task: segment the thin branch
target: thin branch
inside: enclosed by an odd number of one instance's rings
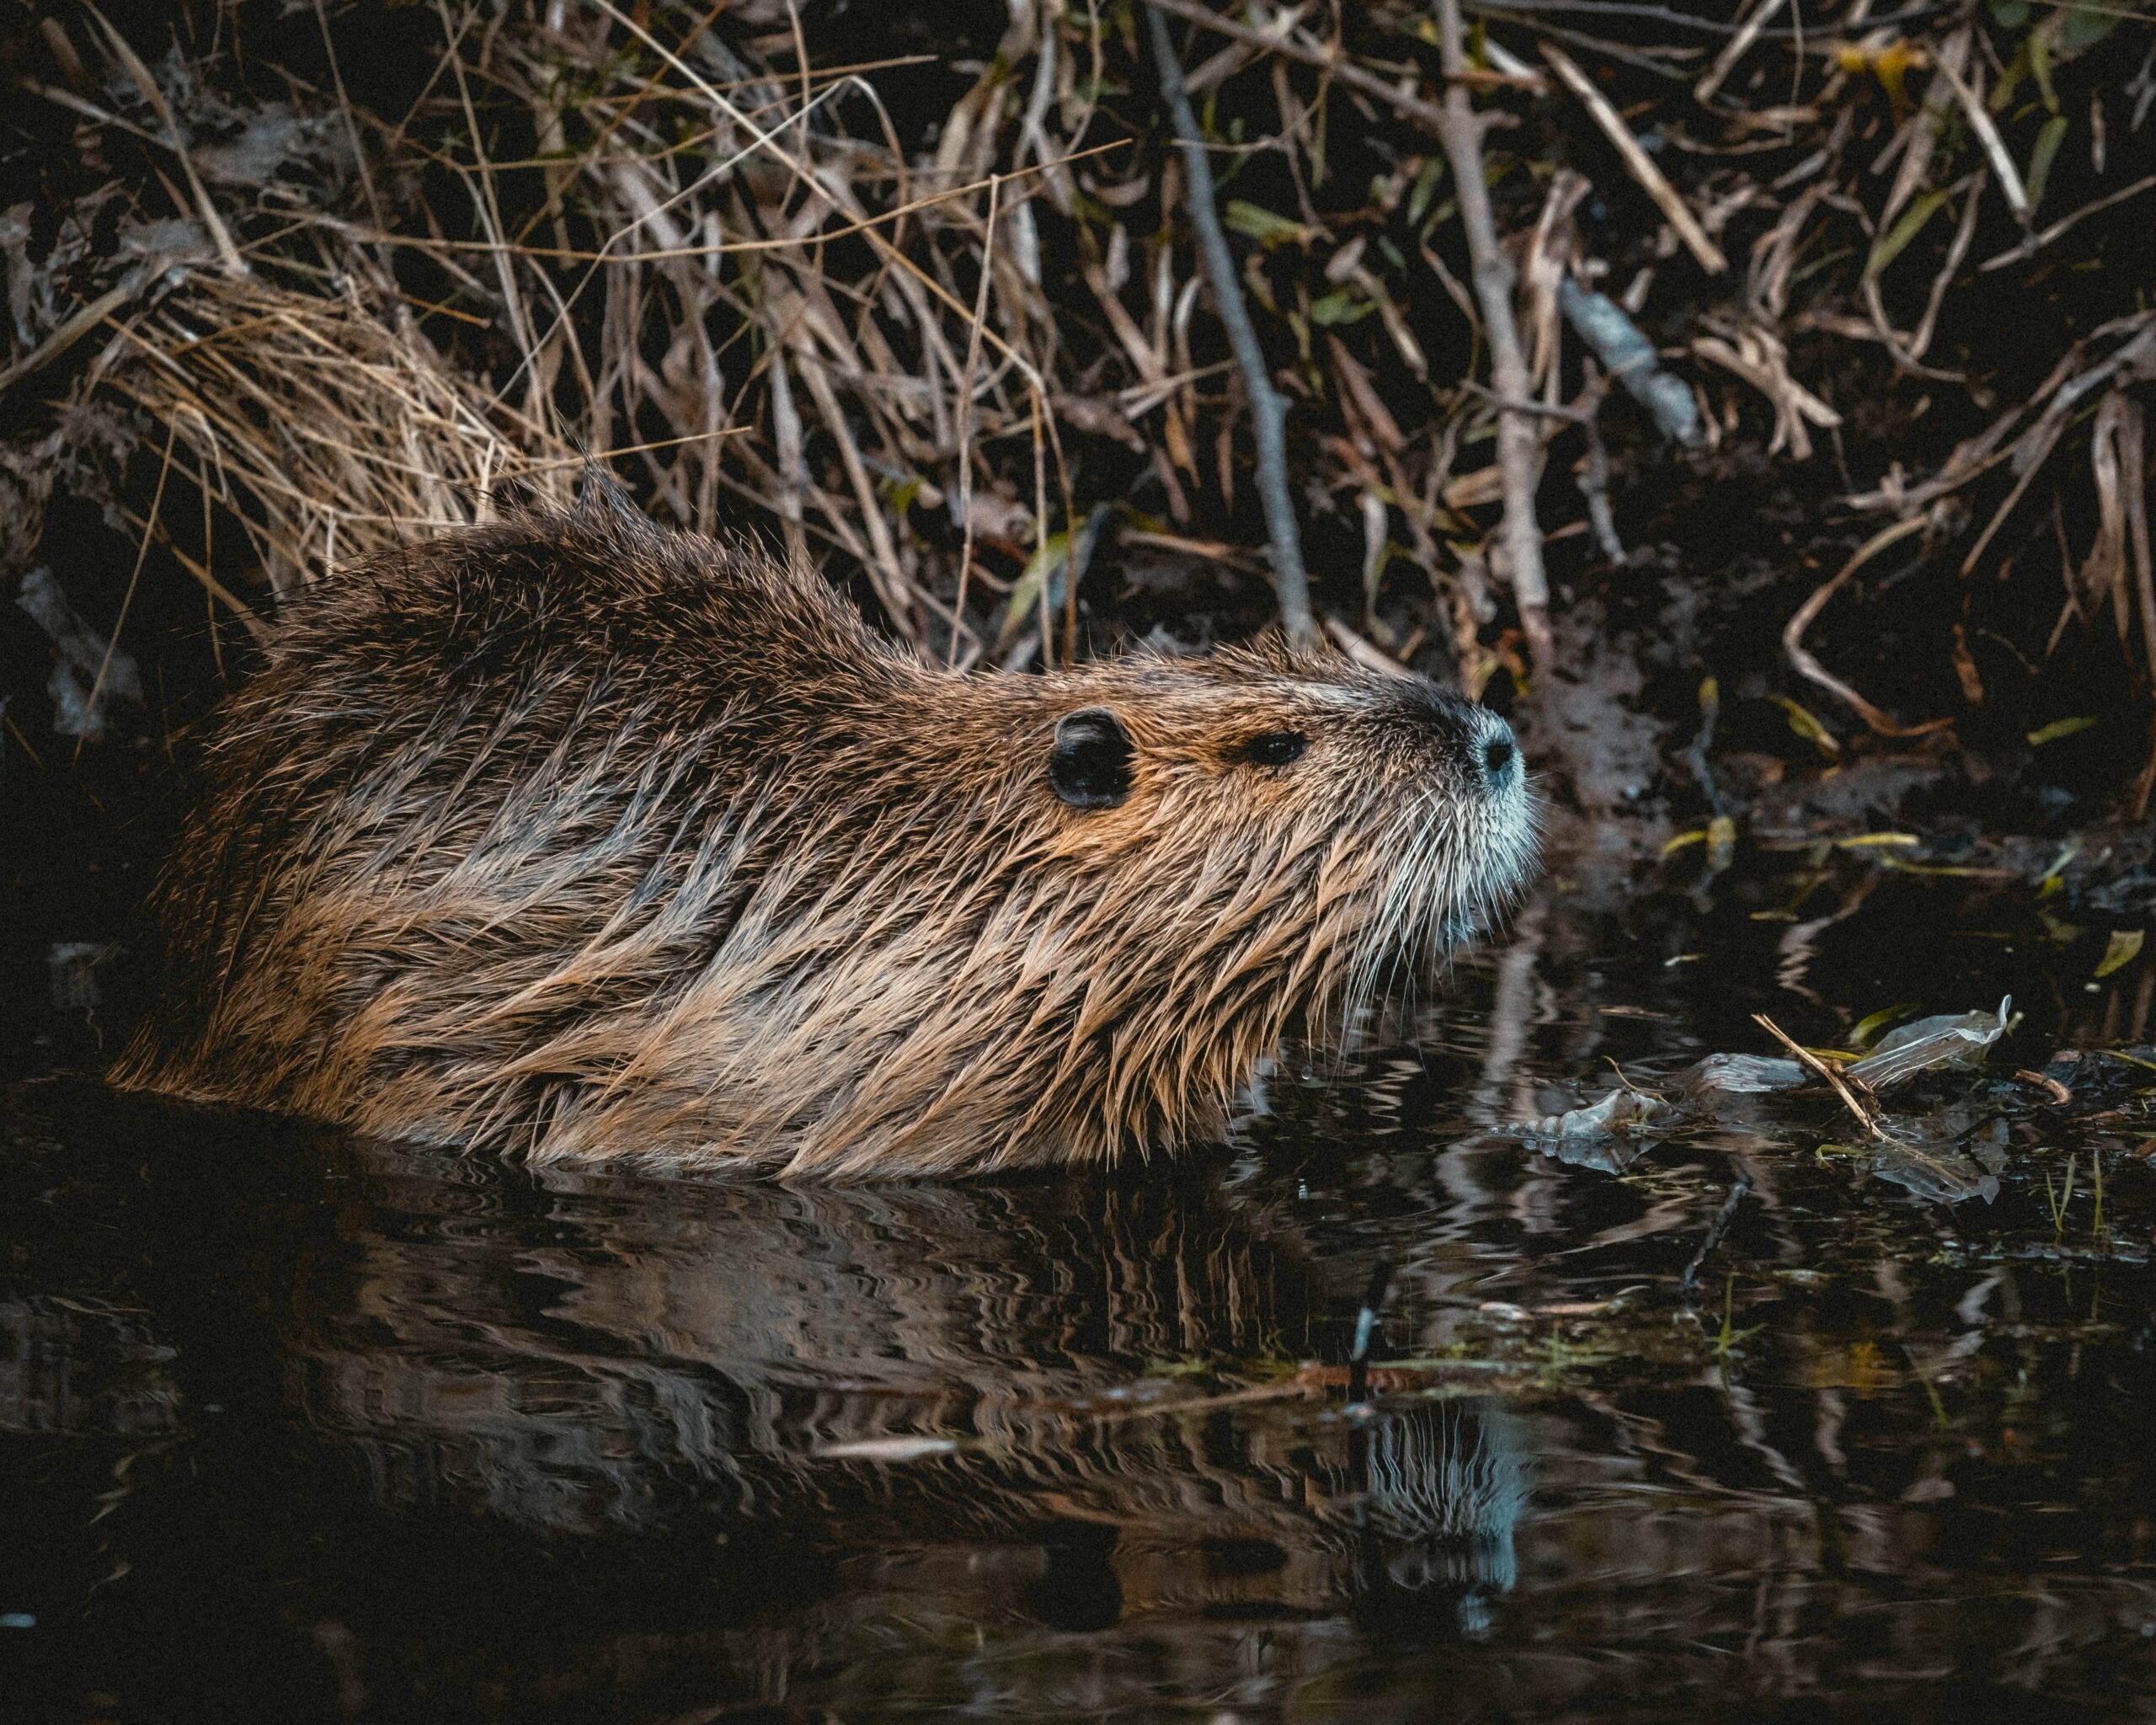
[[[1243,376],[1251,409],[1256,446],[1256,481],[1264,512],[1282,622],[1291,636],[1304,642],[1315,638],[1297,522],[1289,488],[1284,436],[1287,403],[1274,387],[1242,296],[1240,279],[1221,225],[1207,147],[1182,83],[1182,72],[1161,7],[1148,3],[1147,17],[1163,92],[1180,141],[1189,188],[1187,200],[1217,310]],[[1524,372],[1513,393],[1526,393]]]
[[[1596,123],[1616,148],[1629,173],[1661,210],[1684,244],[1708,274],[1719,275],[1727,270],[1726,259],[1663,174],[1643,149],[1625,120],[1575,62],[1554,44],[1545,41],[1540,51],[1563,83],[1580,99]]]
[[[1926,526],[1929,518],[1920,512],[1883,529],[1861,545],[1833,578],[1821,585],[1791,617],[1782,635],[1785,651],[1796,670],[1808,680],[1833,693],[1852,708],[1877,734],[1908,738],[1947,728],[1951,720],[1935,720],[1915,726],[1903,726],[1828,671],[1802,644],[1804,634],[1829,600],[1870,558]]]
[[[1635,19],[1712,35],[1731,35],[1742,28],[1734,22],[1645,0],[1503,0],[1502,4],[1469,0],[1466,9],[1479,15],[1512,13],[1541,15],[1551,14]],[[1866,19],[1865,28],[1873,31],[1910,25],[1954,8],[1944,0],[1927,1]],[[1764,28],[1757,33],[1773,40],[1801,40],[1801,25]]]
[[[229,275],[243,277],[249,272],[187,148],[185,137],[162,89],[127,40],[89,0],[84,5],[104,31],[113,54],[126,69],[164,129],[160,142],[176,157],[185,177],[199,216],[218,254],[221,269]]]
[[[1729,40],[1709,71],[1694,87],[1694,99],[1703,104],[1708,104],[1739,60],[1756,41],[1764,29],[1779,10],[1785,0],[1761,0],[1733,37]]]
[[[1983,99],[1944,59],[1935,67],[1961,106],[1971,128],[1979,142],[2014,216],[2025,228],[2031,221],[2031,211],[2025,188]]]
[[[152,540],[157,525],[166,486],[172,467],[179,423],[176,417],[169,425],[156,489],[131,574],[117,617],[102,654],[84,706],[83,726],[77,736],[74,758],[79,762],[83,745],[99,723],[97,707],[131,606]]]
[[[1475,380],[1460,379],[1461,387],[1510,413],[1552,419],[1575,425],[1584,425],[1593,418],[1592,412],[1585,408],[1559,403],[1547,403],[1535,399],[1506,397]]]
[[[1152,7],[1250,47],[1263,50],[1318,67],[1341,85],[1387,104],[1403,117],[1436,135],[1441,133],[1444,117],[1440,108],[1350,61],[1345,56],[1310,45],[1292,32],[1296,17],[1286,13],[1270,28],[1257,28],[1220,15],[1200,0],[1148,0]]]
[[[1685,1267],[1680,1279],[1680,1290],[1688,1295],[1696,1290],[1698,1274],[1725,1239],[1737,1215],[1743,1199],[1753,1186],[1753,1177],[1749,1170],[1742,1170],[1711,1221],[1701,1247]]]
[[[1513,310],[1516,270],[1499,244],[1483,168],[1481,142],[1486,122],[1476,115],[1460,75],[1468,68],[1459,0],[1438,0],[1443,63],[1448,83],[1441,137],[1449,163],[1489,347],[1492,389],[1501,403],[1524,403],[1534,393]],[[1505,502],[1501,532],[1509,579],[1535,668],[1546,672],[1552,662],[1548,585],[1534,503],[1542,445],[1536,415],[1500,406],[1497,452]]]
[[[1754,1021],[1773,1035],[1800,1064],[1826,1081],[1859,1124],[1875,1137],[1894,1141],[1881,1128],[1876,1118],[1860,1101],[1839,1072],[1794,1040],[1765,1014],[1753,1014]]]
[[[1988,272],[2032,256],[2086,217],[2156,187],[2156,174],[2149,175],[2085,205],[2040,232],[2030,234],[2021,243],[1989,259],[1978,266],[1978,273]]]
[[[991,175],[985,232],[976,299],[959,387],[958,436],[959,466],[958,501],[963,537],[948,663],[955,665],[963,626],[965,601],[974,555],[976,523],[974,508],[974,435],[977,409],[975,375],[991,291],[1001,177]]]

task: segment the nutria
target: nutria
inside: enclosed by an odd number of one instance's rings
[[[158,893],[163,1001],[116,1069],[120,1082],[338,1121],[381,1137],[490,1145],[541,1160],[614,1159],[857,1176],[937,1174],[1131,1156],[1219,1135],[1262,1063],[1290,1039],[1324,1045],[1386,982],[1421,974],[1517,888],[1532,852],[1534,816],[1517,746],[1500,718],[1431,686],[1271,640],[1190,659],[1140,654],[1042,676],[958,675],[929,668],[880,640],[822,578],[749,549],[663,531],[600,495],[570,512],[531,512],[376,558],[292,601],[264,668],[216,718],[204,753],[205,789]]]

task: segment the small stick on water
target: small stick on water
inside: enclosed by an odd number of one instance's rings
[[[1145,9],[1161,83],[1181,146],[1188,186],[1187,201],[1206,275],[1250,400],[1256,447],[1256,482],[1263,507],[1281,620],[1289,635],[1302,643],[1316,638],[1305,570],[1287,473],[1284,430],[1288,403],[1273,386],[1244,301],[1238,274],[1220,221],[1207,146],[1184,87],[1182,70],[1163,12],[1150,3]]]
[[[1860,1124],[1875,1137],[1892,1141],[1875,1117],[1863,1105],[1838,1071],[1792,1039],[1764,1014],[1753,1014],[1754,1021],[1766,1029],[1802,1065],[1828,1084]]]
[[[1700,1250],[1687,1265],[1680,1280],[1680,1291],[1688,1296],[1696,1290],[1698,1274],[1725,1238],[1734,1220],[1742,1200],[1753,1186],[1753,1175],[1748,1170],[1741,1172],[1711,1222]]]

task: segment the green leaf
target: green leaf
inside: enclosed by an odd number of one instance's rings
[[[2026,734],[2028,742],[2034,746],[2041,746],[2094,728],[2100,722],[2095,716],[2075,716],[2055,720]]]
[[[2031,68],[2036,77],[2047,109],[2054,115],[2057,114],[2059,105],[2052,76],[2052,64],[2050,47],[2041,31],[2031,32],[2026,46]]]
[[[1312,232],[1305,225],[1280,216],[1257,205],[1239,199],[1230,199],[1225,206],[1224,219],[1229,227],[1253,239],[1269,249],[1283,243],[1307,244]]]
[[[1892,1024],[1921,1012],[1919,1003],[1903,1002],[1891,1006],[1870,1014],[1858,1023],[1849,1034],[1852,1044],[1858,1048],[1865,1048],[1874,1036]]]
[[[1409,227],[1413,227],[1420,223],[1445,172],[1446,164],[1443,156],[1433,155],[1425,163],[1417,177],[1409,197],[1406,218]]]
[[[2110,935],[2105,951],[2096,968],[2094,976],[2100,980],[2109,976],[2131,963],[2142,951],[2145,939],[2145,930],[2114,930]]]
[[[1949,194],[1944,189],[1932,189],[1915,197],[1892,227],[1875,243],[1864,268],[1863,280],[1875,280],[1912,241],[1946,200]]]
[[[2032,211],[2041,204],[2054,160],[2068,130],[2069,122],[2065,115],[2057,114],[2048,120],[2038,135],[2024,179],[2028,203]]]
[[[1030,558],[1012,588],[999,633],[999,648],[1015,639],[1022,627],[1039,610],[1043,585],[1061,571],[1068,559],[1071,534],[1067,530],[1048,537]]]
[[[1993,114],[2004,113],[2011,104],[2020,83],[2030,70],[2031,56],[2029,40],[2025,36],[1991,93],[1986,104]]]
[[[1358,298],[1344,288],[1330,292],[1312,303],[1309,314],[1310,323],[1321,326],[1351,324],[1372,313],[1376,308],[1374,303]]]
[[[2070,946],[2079,940],[2084,932],[2080,925],[2066,922],[2046,911],[2040,910],[2038,915],[2048,937],[2053,943],[2063,947]]]
[[[1875,849],[1883,846],[1915,846],[1920,842],[1917,835],[1895,830],[1877,830],[1834,840],[1833,843],[1836,848],[1844,850]]]
[[[2066,9],[2059,45],[2062,51],[2071,56],[2093,45],[2111,32],[2121,16],[2140,16],[2111,5],[2090,3],[2090,0],[2075,0]]]

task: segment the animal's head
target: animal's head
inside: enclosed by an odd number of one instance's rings
[[[1298,653],[1276,640],[1188,660],[1132,657],[1046,680],[1026,739],[1033,817],[1047,825],[1050,853],[1082,873],[1098,895],[1098,958],[1159,977],[1171,969],[1185,1012],[1240,1016],[1268,996],[1309,1031],[1335,1028],[1387,981],[1416,977],[1501,911],[1522,886],[1534,855],[1537,817],[1518,745],[1502,718],[1422,680],[1369,670],[1339,655]]]
[[[782,978],[790,1019],[762,1059],[773,1069],[838,1048],[876,1049],[873,1067],[800,1164],[841,1169],[899,1157],[927,1170],[1139,1152],[1219,1133],[1264,1060],[1288,1042],[1324,1046],[1355,1029],[1364,1005],[1421,977],[1505,905],[1522,885],[1534,850],[1536,818],[1517,742],[1500,717],[1427,683],[1270,642],[1185,660],[1139,654],[1043,677],[878,675],[770,770],[771,805],[789,811],[786,857],[765,875],[742,929]]]

